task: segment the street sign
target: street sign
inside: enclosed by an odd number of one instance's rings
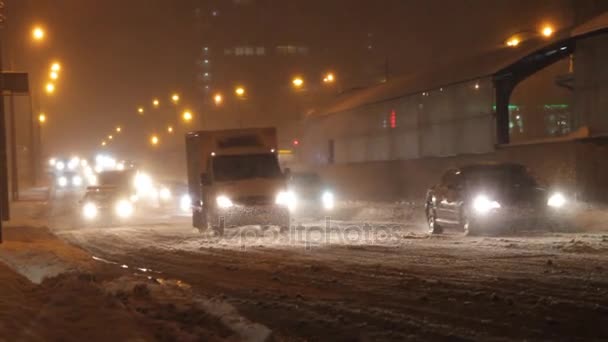
[[[4,72],[0,74],[1,79],[0,82],[3,86],[3,91],[7,91],[13,93],[27,94],[29,91],[28,73],[8,72]]]

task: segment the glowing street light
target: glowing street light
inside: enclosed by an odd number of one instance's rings
[[[115,129],[116,132],[119,133],[123,130],[122,129],[120,126],[117,126]]]
[[[222,104],[223,100],[223,98],[221,94],[220,93],[216,93],[214,97],[214,101],[215,105],[219,105],[218,106]]]
[[[158,99],[153,99],[153,103],[152,101],[154,107],[157,107],[155,108],[159,107],[159,105],[160,103]]]
[[[101,144],[101,146],[106,146],[107,144],[107,142],[106,141],[102,141]]]
[[[39,26],[37,26],[33,28],[32,33],[32,38],[36,41],[41,41],[43,40],[45,36],[45,32],[43,28]]]
[[[144,112],[144,108],[143,107],[139,107],[137,110],[139,114],[143,114]]]
[[[51,71],[53,71],[57,72],[61,70],[61,65],[57,62],[56,62],[51,65]]]
[[[49,82],[48,82],[45,87],[45,90],[47,94],[51,94],[54,93],[55,89],[55,85],[53,83]]]
[[[323,79],[323,82],[326,83],[333,83],[335,81],[335,77],[333,73],[329,72],[331,73],[327,73]]]
[[[113,135],[108,135],[108,139],[111,140],[113,140]]]
[[[192,113],[189,111],[187,110],[183,112],[182,117],[182,118],[184,122],[188,122],[192,121],[193,117]]]
[[[158,145],[160,141],[157,135],[152,135],[150,138],[150,143],[154,146]]]
[[[177,104],[179,102],[180,98],[178,94],[176,93],[174,93],[171,97],[171,101],[175,104]]]
[[[553,27],[549,25],[546,25],[542,28],[541,32],[544,37],[548,38],[552,36],[554,32],[554,31]]]
[[[170,124],[167,128],[167,132],[171,134],[171,132],[172,134],[174,130],[172,126]]]
[[[510,47],[517,47],[520,43],[520,39],[517,37],[513,37],[508,40],[507,39],[506,45]]]
[[[55,71],[51,71],[49,75],[49,77],[53,80],[59,79],[58,78],[58,73]]]
[[[239,97],[243,97],[245,94],[245,88],[241,86],[239,86],[235,88],[235,94]]]
[[[301,88],[303,86],[304,82],[304,80],[300,77],[294,77],[292,81],[293,86],[296,88]]]
[[[46,122],[47,118],[45,113],[40,113],[38,117],[38,120],[40,124],[44,124]]]

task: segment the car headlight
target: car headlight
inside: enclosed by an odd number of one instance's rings
[[[169,189],[164,187],[159,191],[159,195],[160,199],[165,201],[170,199],[171,197],[171,193]]]
[[[130,217],[133,213],[134,209],[132,204],[130,201],[126,200],[122,199],[124,200],[119,200],[116,204],[115,209],[116,215],[120,217],[121,218],[126,218]]]
[[[82,214],[85,219],[91,220],[97,217],[98,211],[97,207],[94,203],[88,202],[83,206],[82,210]]]
[[[547,205],[554,208],[560,208],[564,206],[566,202],[566,199],[564,195],[558,192],[557,192],[555,193],[554,193],[548,198]]]
[[[58,178],[57,184],[61,187],[66,187],[68,185],[68,181],[66,177],[64,176],[62,176]]]
[[[481,214],[484,214],[494,209],[498,209],[502,206],[496,201],[490,200],[487,196],[483,195],[479,195],[474,199],[473,203],[473,207],[475,211]]]
[[[233,206],[233,202],[226,196],[225,195],[221,195],[216,197],[216,202],[218,206],[219,207],[225,209],[225,208],[229,208]]]
[[[276,204],[287,207],[290,210],[294,210],[296,205],[296,197],[293,191],[282,191],[277,194],[275,202]]]
[[[180,209],[185,212],[187,212],[191,210],[192,202],[191,196],[188,194],[184,194],[180,199]]]
[[[77,187],[82,185],[82,179],[81,177],[77,175],[72,178],[72,185]]]
[[[322,195],[321,198],[324,209],[330,210],[334,208],[334,197],[333,193],[329,191],[325,191]]]
[[[97,176],[96,176],[92,174],[88,176],[87,177],[88,184],[92,186],[97,185],[97,180],[98,182]]]

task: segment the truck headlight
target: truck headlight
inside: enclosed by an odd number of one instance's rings
[[[90,220],[91,220],[97,217],[98,211],[97,207],[94,203],[88,202],[83,206],[82,210],[82,214],[85,219]]]
[[[123,199],[124,200],[119,200],[116,204],[115,209],[116,215],[120,217],[121,218],[127,218],[131,216],[132,216],[134,210],[133,206],[131,202]]]
[[[327,210],[330,210],[334,208],[334,197],[333,193],[329,191],[324,191],[321,197],[323,208]]]
[[[499,209],[501,206],[497,201],[491,200],[486,196],[484,195],[479,195],[474,199],[473,203],[473,207],[476,212],[482,214],[484,214],[494,209]]]
[[[282,191],[277,194],[275,202],[276,204],[287,207],[290,210],[294,210],[296,205],[296,197],[293,191]]]
[[[216,197],[216,202],[218,206],[219,207],[223,209],[232,207],[233,206],[233,202],[226,196],[225,195],[221,195]]]
[[[191,196],[188,194],[184,194],[180,199],[180,209],[185,212],[187,212],[191,210],[192,202]]]
[[[57,182],[60,187],[66,187],[68,185],[68,181],[66,177],[64,176],[60,176]]]
[[[566,199],[563,194],[559,193],[560,192],[555,192],[548,198],[547,205],[550,207],[555,208],[559,208],[563,207],[566,203]]]
[[[78,187],[82,185],[82,178],[79,176],[77,175],[72,178],[72,185]]]

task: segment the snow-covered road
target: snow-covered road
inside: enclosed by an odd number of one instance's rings
[[[350,205],[348,218],[326,222],[305,221],[304,226],[282,233],[273,228],[243,227],[228,230],[225,238],[202,234],[191,228],[189,218],[176,214],[154,211],[136,224],[102,228],[83,228],[69,224],[69,209],[74,204],[65,198],[55,203],[51,225],[58,236],[85,249],[101,261],[138,272],[153,272],[159,277],[181,281],[202,295],[219,297],[231,304],[250,320],[270,328],[276,338],[402,340],[412,338],[429,340],[459,338],[480,340],[527,339],[565,340],[606,340],[608,334],[608,227],[595,226],[593,232],[565,233],[539,233],[513,236],[467,238],[456,235],[433,237],[426,235],[418,217],[404,205],[390,206]]]

